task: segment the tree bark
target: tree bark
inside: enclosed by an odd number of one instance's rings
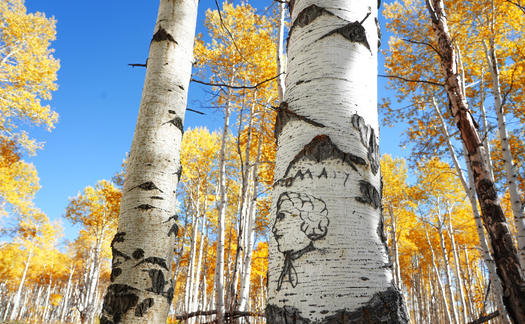
[[[180,163],[180,152],[188,87],[191,73],[198,1],[186,0],[161,0],[156,24],[150,47],[146,76],[138,118],[129,158],[120,211],[118,230],[111,244],[113,255],[111,282],[104,299],[101,324],[118,323],[165,323],[173,297],[174,285],[171,274],[174,242],[177,234],[175,192],[182,171]]]
[[[495,107],[497,118],[500,144],[504,161],[506,178],[511,201],[512,211],[517,231],[518,253],[518,259],[522,270],[525,271],[525,228],[524,207],[519,193],[516,170],[513,160],[504,112],[503,102],[501,96],[499,77],[499,70],[493,40],[490,40],[490,50],[484,42],[485,55],[491,76],[492,80],[492,87],[495,103]]]
[[[447,21],[442,0],[426,0],[430,14],[433,28],[438,39],[442,70],[446,80],[445,86],[451,105],[451,111],[460,132],[462,140],[466,146],[471,163],[477,193],[482,212],[484,224],[492,243],[494,259],[496,263],[498,275],[501,280],[504,292],[504,302],[510,317],[514,323],[525,323],[525,281],[518,261],[517,254],[497,193],[496,188],[484,157],[485,149],[478,135],[475,122],[468,107],[466,98],[460,86],[455,51],[452,40],[448,31]]]
[[[275,130],[278,142],[271,214],[272,233],[269,244],[267,323],[351,323],[356,322],[379,323],[387,320],[391,323],[409,323],[403,298],[393,281],[381,210],[381,184],[379,166],[377,99],[377,60],[378,38],[377,1],[315,1],[296,0],[289,4],[292,25],[289,32],[288,65],[284,100],[279,107]]]

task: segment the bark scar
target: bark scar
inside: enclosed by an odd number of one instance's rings
[[[314,126],[324,128],[325,125],[303,116],[298,115],[290,110],[286,102],[282,102],[278,108],[275,125],[274,134],[275,139],[277,140],[284,127],[288,122],[298,120],[303,121]]]
[[[175,40],[171,34],[169,34],[159,23],[159,28],[152,38],[152,42],[159,42],[165,40],[170,41],[168,42],[173,42],[176,44],[178,44]]]

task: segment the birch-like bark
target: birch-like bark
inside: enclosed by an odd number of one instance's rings
[[[485,159],[485,149],[476,129],[476,124],[470,112],[466,98],[460,86],[455,51],[452,38],[449,33],[446,16],[444,10],[443,0],[426,0],[435,34],[438,41],[442,68],[445,79],[445,88],[451,104],[451,112],[460,131],[462,140],[466,147],[471,162],[476,190],[481,208],[485,227],[490,237],[493,249],[493,255],[496,263],[498,275],[500,277],[504,292],[503,299],[510,317],[516,323],[525,323],[525,278],[519,264],[516,248],[513,243],[511,234],[503,212],[496,188]]]
[[[227,91],[226,105],[224,113],[224,122],[219,159],[219,197],[217,229],[216,258],[215,280],[216,290],[216,299],[217,321],[218,324],[222,324],[225,309],[224,272],[225,223],[226,199],[226,171],[225,160],[226,144],[228,136],[229,124],[229,116],[231,107],[231,90],[229,87]]]
[[[199,245],[199,249],[197,263],[195,271],[195,277],[193,287],[192,300],[192,304],[190,312],[198,311],[199,297],[199,290],[202,264],[204,245],[204,232],[206,228],[206,213],[207,207],[206,205],[207,195],[206,193],[204,207],[202,214],[202,224],[201,239]]]
[[[446,296],[445,289],[441,280],[440,273],[436,263],[436,260],[432,244],[429,238],[428,232],[426,232],[426,237],[430,248],[432,260],[432,264],[435,272],[438,284],[440,295],[444,305],[443,306],[444,311],[447,321],[447,323],[453,323],[452,315],[451,314],[448,301]]]
[[[32,256],[34,251],[33,243],[32,241],[31,246],[31,247],[25,262],[25,265],[21,280],[16,294],[14,298],[13,305],[9,319],[10,321],[14,321],[17,317],[18,313],[18,307],[19,307],[22,290],[24,286],[25,281]]]
[[[248,214],[248,223],[246,228],[247,240],[244,255],[244,262],[243,273],[241,277],[241,288],[239,296],[239,302],[238,311],[246,311],[250,289],[250,283],[253,249],[255,234],[255,224],[256,208],[258,193],[258,164],[259,164],[261,155],[262,139],[259,139],[258,143],[257,154],[252,171],[253,189],[250,206]]]
[[[69,300],[69,296],[71,285],[72,279],[74,272],[75,268],[73,264],[72,265],[70,269],[70,273],[67,285],[65,295],[64,293],[64,298],[62,310],[60,316],[60,322],[64,322],[65,317],[68,310]]]
[[[495,102],[495,107],[497,118],[500,144],[505,167],[505,173],[511,202],[512,210],[517,231],[518,257],[522,271],[525,271],[525,226],[524,207],[519,193],[516,169],[513,160],[505,117],[503,104],[501,96],[499,76],[499,70],[493,40],[490,40],[490,49],[486,46],[485,42],[483,42],[487,64],[491,73],[492,85],[492,90]]]
[[[289,3],[291,22],[285,97],[279,108],[275,128],[275,135],[278,140],[274,187],[272,195],[271,219],[272,233],[269,243],[268,303],[266,309],[266,319],[269,324],[293,323],[364,322],[378,323],[387,319],[392,323],[409,323],[403,298],[393,281],[381,210],[381,184],[379,168],[377,97],[377,60],[378,38],[377,2],[364,0],[351,1],[333,0],[297,0]]]
[[[129,158],[120,211],[118,230],[111,244],[113,255],[111,282],[104,299],[101,323],[165,323],[173,297],[174,283],[171,276],[172,268],[173,249],[177,232],[175,202],[175,192],[182,170],[180,164],[180,153],[185,109],[193,57],[193,50],[198,2],[193,0],[161,0],[156,24],[150,47],[146,76],[138,118]]]
[[[279,9],[278,33],[277,42],[277,51],[276,55],[277,61],[277,70],[278,78],[277,76],[278,98],[280,103],[284,100],[285,86],[285,63],[283,51],[284,39],[285,13],[285,2],[278,3]]]
[[[453,295],[452,288],[453,286],[451,278],[450,267],[450,263],[448,255],[448,252],[446,248],[444,235],[443,230],[444,223],[441,219],[439,214],[438,217],[438,225],[437,227],[440,240],[440,245],[442,253],[443,261],[445,267],[446,287],[446,291],[448,295],[449,301],[449,305],[451,309],[452,323],[459,323],[454,294]]]
[[[465,159],[468,172],[468,177],[469,183],[466,181],[463,170],[460,165],[458,160],[445,122],[434,98],[433,99],[433,107],[441,126],[442,132],[446,140],[447,146],[457,174],[470,202],[476,226],[477,233],[480,243],[483,258],[487,267],[491,279],[493,280],[494,288],[498,297],[496,299],[499,311],[502,316],[504,324],[508,324],[507,316],[507,312],[503,303],[501,283],[497,274],[495,264],[492,258],[483,227],[483,223],[479,212],[475,190],[474,179],[471,170],[470,161],[468,158],[467,151],[464,146]]]
[[[451,247],[453,254],[455,270],[456,284],[456,289],[459,293],[459,297],[461,306],[460,314],[461,323],[467,323],[467,309],[463,287],[464,286],[460,266],[461,261],[457,252],[451,218],[451,214],[449,209],[447,209],[448,223],[448,230],[450,237],[451,243]]]

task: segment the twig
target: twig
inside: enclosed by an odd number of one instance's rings
[[[437,86],[444,87],[444,85],[443,84],[430,81],[422,80],[412,80],[408,79],[398,76],[380,75],[378,75],[378,77],[393,78],[399,79],[407,82],[424,83]]]
[[[245,61],[249,64],[253,66],[256,66],[245,58],[242,54],[237,45],[233,36],[226,26],[223,20],[219,6],[217,0],[215,0],[216,8],[217,6],[218,13],[221,23],[222,27],[226,30],[232,40],[232,42],[234,45],[237,51],[241,57]]]
[[[133,67],[134,68],[135,66],[142,67],[147,67],[147,64],[128,64],[128,65]]]
[[[191,80],[190,81],[205,85],[212,86],[220,87],[224,87],[232,89],[256,89],[261,85],[277,78],[277,77],[283,73],[281,73],[269,79],[263,81],[253,86],[233,86],[222,83],[210,83],[195,79],[191,78]]]
[[[492,313],[485,316],[483,316],[474,321],[467,323],[470,324],[480,324],[489,321],[489,320],[494,318],[500,315],[499,311],[497,309],[496,311]]]

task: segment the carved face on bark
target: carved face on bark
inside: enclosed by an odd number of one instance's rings
[[[285,192],[280,197],[278,202],[276,220],[273,226],[272,230],[278,246],[278,250],[282,253],[293,251],[299,251],[307,247],[312,241],[320,239],[326,235],[329,223],[329,219],[326,217],[327,211],[325,203],[321,200],[311,196],[304,194]]]

